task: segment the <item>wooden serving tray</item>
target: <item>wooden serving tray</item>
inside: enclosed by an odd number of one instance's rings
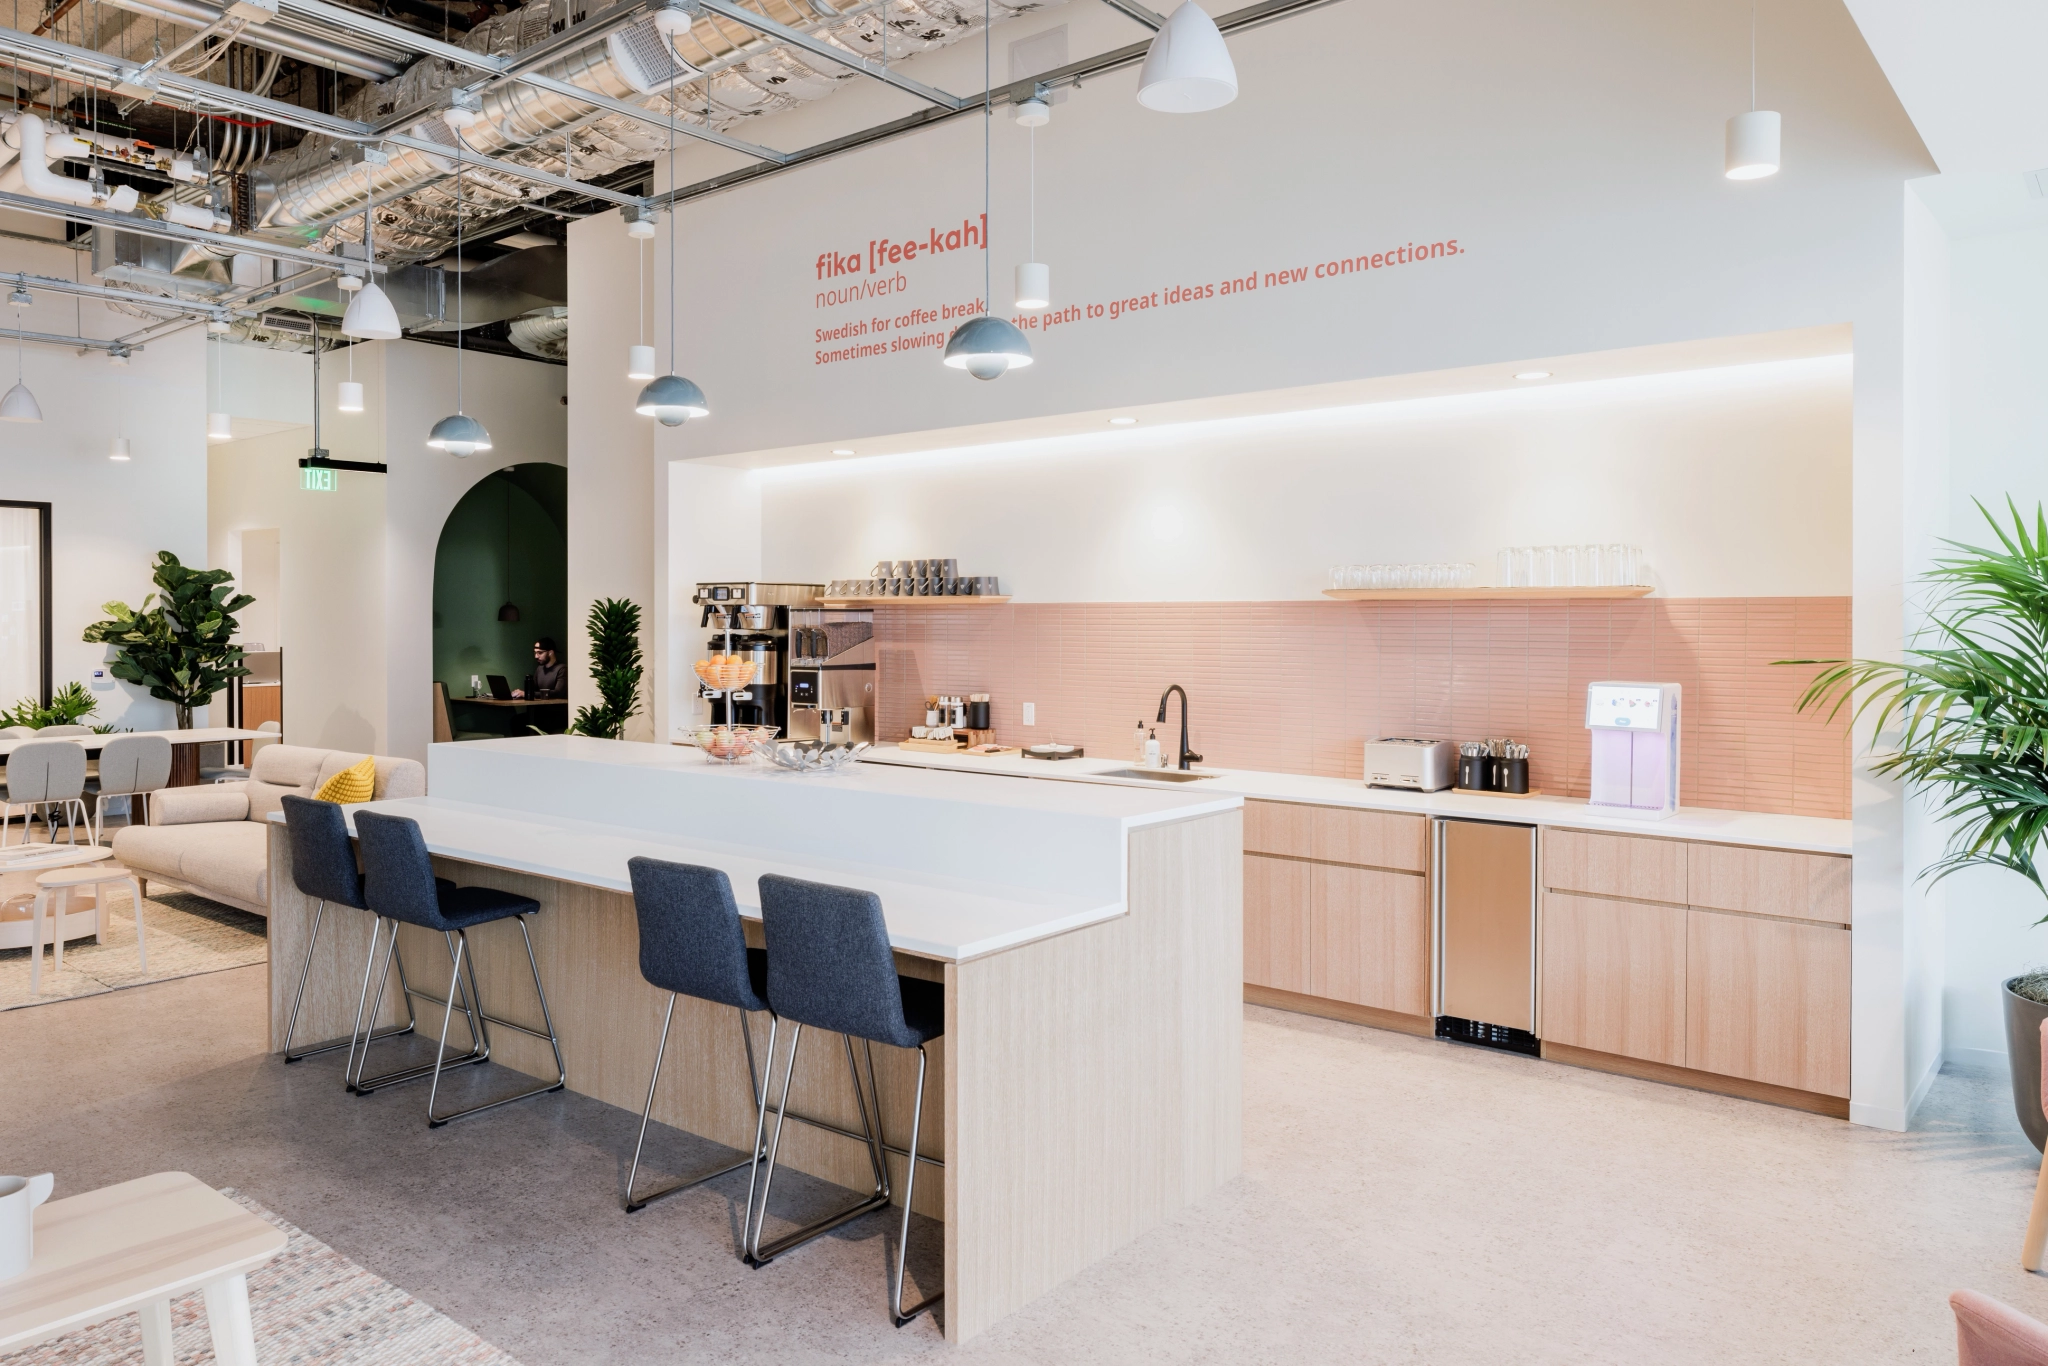
[[[908,736],[899,742],[899,749],[921,752],[942,753],[955,753],[963,751],[966,747],[964,739],[957,736],[952,739],[936,741]]]

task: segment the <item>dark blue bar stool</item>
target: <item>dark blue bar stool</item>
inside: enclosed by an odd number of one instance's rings
[[[452,969],[443,1022],[434,1063],[364,1079],[370,1043],[363,1043],[351,1089],[364,1096],[379,1088],[431,1074],[433,1080],[427,1107],[429,1128],[531,1096],[563,1089],[566,1073],[524,917],[541,909],[534,899],[486,887],[457,887],[433,877],[431,859],[417,822],[406,818],[359,810],[354,820],[363,861],[365,901],[372,912],[393,922],[390,943],[395,951],[399,921],[442,933],[450,953]],[[439,1081],[444,1068],[487,1061],[490,1051],[487,1024],[496,1024],[550,1042],[558,1068],[558,1080],[443,1116],[434,1113]],[[546,1026],[545,1033],[483,1011],[472,963],[466,992],[461,985],[469,928],[509,918],[518,920]],[[459,992],[471,1038],[470,1051],[452,1060],[446,1056],[446,1037]],[[374,1021],[381,1007],[382,980],[369,1019]]]
[[[764,1089],[751,1040],[748,1012],[765,1012],[766,952],[747,947],[728,876],[720,870],[635,856],[628,863],[639,930],[640,973],[652,985],[670,993],[624,1199],[628,1214],[662,1198],[745,1166],[757,1169]],[[753,1153],[747,1158],[635,1197],[634,1187],[678,994],[736,1008],[748,1062],[752,1101],[757,1112],[757,1133]],[[750,1173],[748,1209],[752,1209],[753,1177]]]
[[[358,1009],[356,1029],[348,1038],[293,1052],[292,1042],[327,903],[366,911],[362,877],[340,805],[289,794],[281,799],[293,860],[293,880],[300,894],[316,899],[316,913],[291,1013],[284,1048],[284,1061],[289,1063],[346,1046],[351,1050],[344,1075],[353,1070],[370,967],[368,963]],[[417,1024],[401,956],[394,954],[405,1000],[407,1024],[373,1036],[383,1038],[414,1032]],[[370,964],[374,964],[382,919],[374,917]]]
[[[869,1089],[875,1096],[869,1151],[878,1173],[878,1193],[847,1210],[762,1248],[760,1242],[798,1048],[805,1025],[837,1032],[846,1038],[850,1059],[852,1039],[918,1051],[919,1063],[910,1139],[906,1149],[906,1180],[901,1227],[889,1289],[892,1321],[900,1327],[940,1302],[943,1292],[903,1310],[905,1263],[917,1164],[917,1151],[928,1058],[926,1045],[944,1031],[944,985],[897,974],[879,898],[874,893],[767,874],[758,880],[768,961],[767,998],[777,1018],[794,1024],[773,1137],[762,1182],[760,1208],[749,1245],[749,1259],[757,1265],[891,1200],[871,1051],[868,1058]],[[860,1104],[865,1124],[869,1105],[864,1098]]]

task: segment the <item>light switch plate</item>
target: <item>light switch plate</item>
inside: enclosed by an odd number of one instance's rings
[[[1025,702],[1022,706],[1022,724],[1028,727],[1035,726],[1035,703]]]

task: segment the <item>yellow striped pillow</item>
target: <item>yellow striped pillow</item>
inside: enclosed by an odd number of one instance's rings
[[[364,803],[372,800],[374,794],[375,762],[373,757],[366,757],[357,764],[334,774],[315,794],[315,799],[344,804]]]

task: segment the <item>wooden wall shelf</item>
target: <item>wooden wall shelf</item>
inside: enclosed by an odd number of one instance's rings
[[[1629,586],[1491,587],[1473,587],[1430,589],[1324,589],[1324,596],[1341,601],[1378,601],[1397,602],[1582,600],[1593,599],[1631,599],[1644,597],[1654,591],[1650,585]]]
[[[964,595],[960,596],[891,596],[826,598],[819,605],[828,609],[850,609],[884,607],[936,608],[988,606],[1004,605],[1012,601],[1008,595]]]

